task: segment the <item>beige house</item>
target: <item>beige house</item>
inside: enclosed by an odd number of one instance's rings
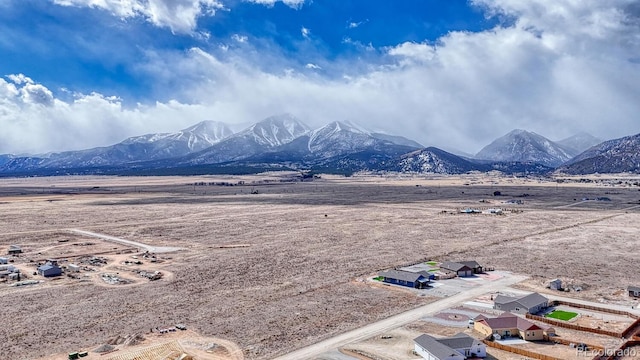
[[[474,329],[487,337],[494,335],[494,338],[519,337],[525,340],[530,341],[543,340],[544,336],[554,333],[553,329],[549,327],[543,328],[525,319],[508,312],[506,312],[495,318],[488,318],[481,315],[476,318],[474,324]]]

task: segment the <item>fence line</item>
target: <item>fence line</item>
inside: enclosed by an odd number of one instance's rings
[[[528,357],[541,360],[564,360],[562,359],[546,355],[523,349],[501,344],[492,341],[484,340],[483,341],[487,346],[495,348],[501,350],[509,352]]]
[[[581,308],[589,310],[593,310],[601,312],[627,316],[633,319],[640,319],[640,316],[626,311],[611,309],[603,307],[594,306],[583,304],[575,303],[567,301],[559,300],[555,300],[550,303],[554,305],[552,306],[564,305],[577,308]]]
[[[586,345],[589,349],[602,350],[606,349],[603,346],[599,345],[589,344],[582,341],[569,340],[555,336],[550,337],[545,335],[544,340],[552,342],[563,345],[569,346],[572,344],[576,345],[577,344],[582,344]]]
[[[551,319],[540,316],[534,315],[527,313],[526,316],[529,319],[535,320],[549,324],[559,327],[586,332],[589,332],[604,335],[620,338],[622,337],[622,333],[599,329],[592,328],[578,325],[570,324],[560,320]]]

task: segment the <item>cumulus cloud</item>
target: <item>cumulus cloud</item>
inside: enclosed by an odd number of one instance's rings
[[[14,83],[19,85],[22,84],[32,84],[35,82],[30,78],[28,77],[23,74],[12,74],[5,76]]]
[[[0,80],[0,140],[1,152],[43,151],[104,145],[147,132],[175,130],[204,119],[212,119],[234,123],[250,123],[276,113],[291,112],[313,126],[321,126],[329,121],[351,119],[371,129],[408,136],[424,144],[475,152],[495,138],[515,128],[524,128],[555,139],[586,131],[603,138],[613,138],[640,132],[637,115],[640,111],[640,63],[630,60],[638,57],[640,47],[638,13],[629,10],[630,1],[596,0],[532,0],[525,3],[515,0],[473,0],[490,14],[500,14],[509,20],[502,26],[483,32],[452,32],[434,42],[407,43],[376,50],[382,57],[361,67],[350,61],[322,62],[322,73],[304,70],[314,67],[303,64],[297,68],[285,59],[266,67],[247,54],[256,52],[249,45],[224,51],[194,48],[184,53],[159,54],[146,60],[144,69],[163,83],[175,84],[170,90],[190,102],[171,101],[125,108],[119,99],[96,94],[78,94],[72,102],[54,98],[47,106],[24,96],[36,82],[17,75]]]
[[[190,33],[197,28],[197,20],[200,16],[207,15],[214,15],[216,10],[223,9],[223,4],[218,0],[53,0],[54,3],[63,6],[69,6],[99,8],[123,19],[140,16],[155,25],[161,27],[166,27],[177,33]]]

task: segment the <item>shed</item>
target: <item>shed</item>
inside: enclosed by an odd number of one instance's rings
[[[8,276],[8,280],[16,281],[20,281],[21,279],[21,274],[19,273],[10,273]]]
[[[552,290],[563,290],[562,283],[563,282],[559,279],[554,279],[549,282],[549,288]]]
[[[627,290],[628,290],[629,296],[636,297],[640,297],[640,286],[629,286]]]
[[[451,271],[455,273],[460,277],[464,277],[471,276],[473,273],[473,269],[470,267],[466,265],[456,262],[450,262],[449,261],[441,263],[440,268],[443,269]]]
[[[8,259],[4,257],[0,257],[0,264],[8,264]]]
[[[384,271],[379,274],[383,281],[388,283],[410,287],[416,288],[420,289],[429,287],[430,278],[422,274],[405,271],[395,270],[387,270],[389,271]]]
[[[38,268],[38,273],[44,277],[49,277],[60,276],[62,273],[61,268],[56,265],[47,264],[39,267]]]
[[[21,247],[17,245],[10,245],[8,250],[8,254],[10,255],[14,255],[19,254],[23,252]]]
[[[80,270],[80,266],[75,264],[69,264],[68,267],[69,271],[74,272],[79,272]]]

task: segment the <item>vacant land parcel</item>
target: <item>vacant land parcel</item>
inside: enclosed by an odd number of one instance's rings
[[[163,254],[166,262],[154,265],[156,270],[170,272],[173,278],[157,282],[138,281],[135,285],[116,287],[97,286],[94,282],[63,283],[56,280],[19,288],[0,285],[0,294],[7,305],[3,311],[4,326],[0,328],[0,341],[7,358],[26,359],[91,347],[117,335],[135,334],[168,324],[183,323],[204,336],[223,338],[238,344],[248,359],[267,359],[343,331],[430,302],[432,298],[363,281],[380,270],[427,260],[470,257],[493,267],[537,276],[540,281],[561,276],[586,283],[581,296],[627,301],[627,294],[615,292],[626,287],[633,276],[628,270],[635,268],[640,217],[636,205],[640,194],[636,189],[616,188],[610,203],[564,207],[583,197],[601,196],[612,188],[492,178],[387,179],[379,177],[324,178],[309,182],[290,182],[286,174],[236,178],[83,178],[1,179],[0,185],[0,250],[14,244],[22,246],[24,253],[10,258],[23,267],[46,256],[71,257],[55,244],[67,237],[76,242],[91,242],[105,250],[123,251],[121,244],[104,245],[104,241],[69,231],[73,228],[163,247],[180,247],[181,251]],[[478,205],[514,208],[502,215],[460,214],[458,210]],[[504,204],[512,198],[525,199],[522,205]],[[502,196],[491,195],[500,189]]]

